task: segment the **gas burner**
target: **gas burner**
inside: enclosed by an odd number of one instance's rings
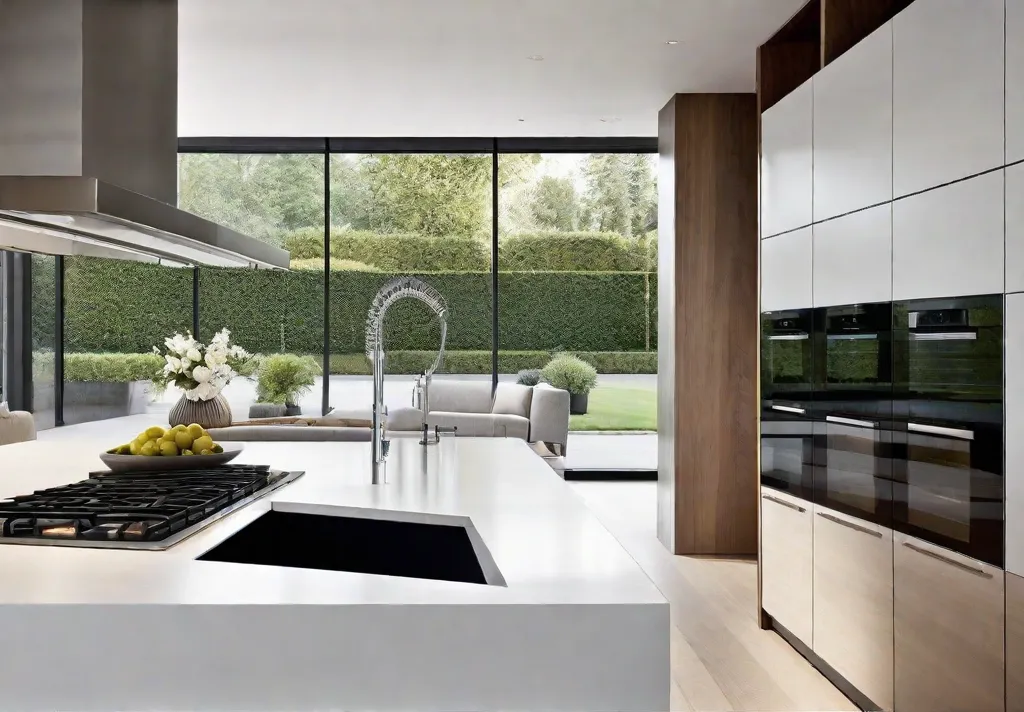
[[[179,471],[160,474],[99,472],[90,474],[90,478],[70,485],[46,489],[0,501],[0,544],[45,544],[112,548],[165,549],[229,513],[301,476],[303,472],[283,472],[264,466],[229,465],[216,468]]]

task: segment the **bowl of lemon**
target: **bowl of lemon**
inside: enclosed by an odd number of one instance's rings
[[[198,424],[178,425],[168,429],[158,426],[149,427],[129,443],[112,448],[101,454],[100,458],[111,471],[155,472],[209,468],[225,464],[236,458],[242,450],[241,444],[226,448],[215,442],[207,431]]]

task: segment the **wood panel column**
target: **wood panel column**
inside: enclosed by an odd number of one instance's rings
[[[681,94],[674,96],[659,114],[659,211],[658,536],[676,554],[754,555],[757,550],[757,457],[758,281],[757,186],[758,164],[758,107],[756,94]]]

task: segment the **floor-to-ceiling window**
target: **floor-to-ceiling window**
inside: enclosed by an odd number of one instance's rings
[[[31,361],[32,411],[35,417],[37,430],[51,428],[55,426],[56,386],[55,356],[57,349],[55,332],[57,319],[56,294],[56,272],[57,258],[49,255],[31,255],[31,278],[30,282],[31,298]]]

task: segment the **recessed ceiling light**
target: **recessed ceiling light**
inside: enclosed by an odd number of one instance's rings
[[[532,55],[529,55],[527,58],[528,60],[537,62],[544,61],[544,57],[541,55],[536,54]]]
[[[615,123],[621,121],[621,117],[608,117],[606,118],[600,118],[600,122],[607,123]]]
[[[518,122],[525,122],[525,119],[524,118],[520,118],[519,117]]]
[[[665,44],[670,45],[677,45],[679,42],[676,40],[669,40],[665,42]]]

